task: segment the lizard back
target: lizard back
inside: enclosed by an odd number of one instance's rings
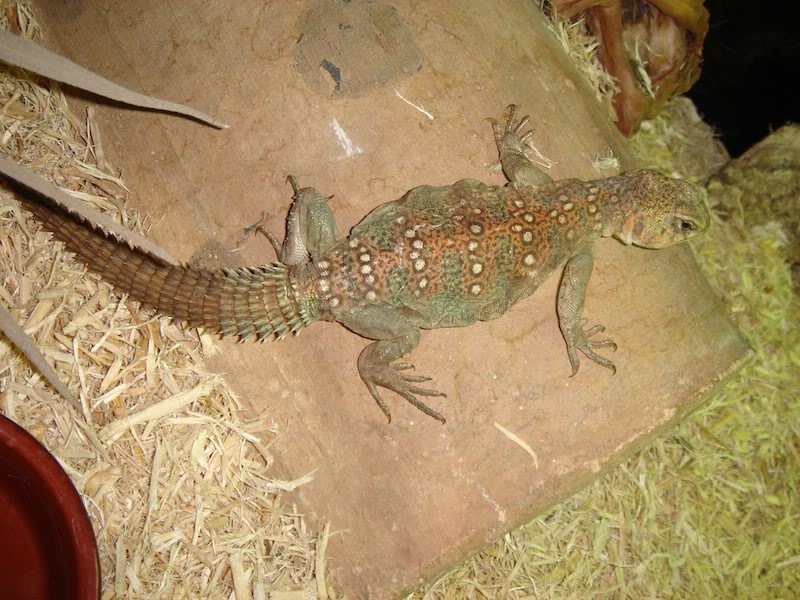
[[[421,328],[465,326],[479,320],[490,320],[502,315],[513,303],[532,293],[569,254],[571,247],[570,238],[586,240],[584,235],[563,236],[563,232],[579,226],[577,205],[550,201],[564,185],[541,188],[488,186],[476,180],[462,180],[450,186],[440,187],[422,186],[412,190],[399,200],[381,205],[368,214],[352,231],[349,237],[331,248],[316,265],[331,276],[319,280],[321,294],[334,314],[365,303],[386,304],[403,309],[407,318]]]

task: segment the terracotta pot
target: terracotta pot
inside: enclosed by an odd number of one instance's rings
[[[91,524],[79,494],[58,462],[33,436],[10,420],[0,415],[0,585],[2,598],[18,600],[97,600],[100,596],[99,586],[100,576],[96,542]]]

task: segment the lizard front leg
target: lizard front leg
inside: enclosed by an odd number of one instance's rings
[[[540,186],[550,183],[554,180],[527,158],[526,149],[530,149],[529,141],[533,134],[532,130],[522,133],[529,120],[528,116],[523,117],[520,121],[516,122],[517,105],[510,105],[509,109],[510,113],[504,128],[495,120],[491,120],[503,170],[510,182],[531,186]]]
[[[408,374],[404,372],[414,368],[411,364],[395,362],[418,346],[421,331],[397,310],[390,307],[371,305],[356,309],[347,315],[338,319],[344,326],[356,333],[370,339],[377,340],[366,347],[361,353],[358,360],[358,369],[361,377],[375,401],[391,423],[391,414],[388,407],[378,391],[379,386],[395,392],[421,411],[444,424],[446,418],[419,400],[416,396],[445,397],[443,393],[415,385],[432,379],[428,377]]]
[[[597,325],[585,330],[586,319],[582,318],[586,290],[593,266],[593,258],[591,248],[585,248],[570,259],[565,267],[558,292],[557,309],[560,329],[567,345],[568,354],[572,369],[572,375],[576,374],[580,365],[579,351],[593,361],[615,372],[616,368],[611,361],[594,352],[595,348],[611,348],[616,351],[616,345],[611,339],[591,340],[592,336],[605,330],[602,325]]]
[[[317,260],[333,245],[339,241],[335,220],[325,197],[313,188],[300,188],[295,178],[289,175],[288,179],[294,189],[294,199],[287,218],[287,234],[282,244],[269,230],[262,230],[274,247],[280,261],[284,264],[292,266],[307,262],[309,255],[313,261]]]

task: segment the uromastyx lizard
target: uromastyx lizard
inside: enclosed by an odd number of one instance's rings
[[[532,132],[522,133],[528,118],[517,121],[513,105],[505,127],[492,122],[502,165],[509,182],[506,186],[489,186],[471,179],[443,187],[418,186],[396,201],[378,206],[344,238],[339,237],[326,197],[311,188],[299,188],[293,177],[294,199],[287,220],[287,235],[282,245],[274,241],[280,262],[258,267],[209,271],[172,265],[120,241],[63,210],[26,198],[25,206],[70,251],[110,283],[146,305],[186,323],[245,340],[279,338],[317,320],[336,321],[371,341],[358,358],[358,372],[388,420],[392,417],[377,388],[391,389],[423,412],[444,423],[445,419],[417,397],[445,395],[421,385],[431,378],[411,373],[412,365],[398,361],[417,347],[422,329],[463,326],[499,317],[518,301],[532,294],[552,272],[566,262],[557,298],[557,314],[574,375],[580,366],[579,353],[614,371],[614,364],[594,351],[599,348],[616,348],[610,339],[593,339],[605,329],[599,325],[586,328],[582,316],[586,289],[592,269],[592,243],[599,237],[613,236],[626,243],[648,248],[664,248],[690,239],[708,228],[710,219],[701,189],[691,183],[645,169],[594,181],[570,179],[555,182],[527,159],[525,151]]]

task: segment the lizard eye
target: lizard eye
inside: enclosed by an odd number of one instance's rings
[[[677,218],[674,222],[674,227],[678,232],[683,233],[688,233],[693,231],[697,229],[696,224],[689,220],[681,218]]]

